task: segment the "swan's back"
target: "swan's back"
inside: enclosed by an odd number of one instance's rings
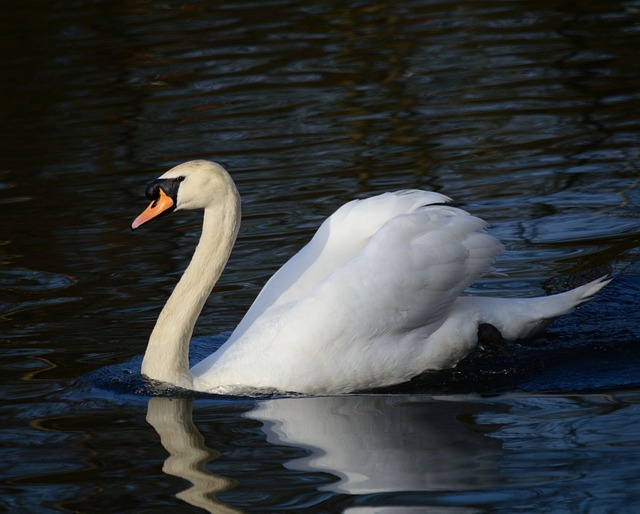
[[[451,199],[437,193],[410,190],[386,194],[346,204],[324,222],[310,242],[272,277],[225,345],[191,370],[202,389],[213,389],[218,384],[234,383],[288,390],[288,385],[308,381],[310,388],[317,383],[317,390],[351,390],[367,387],[371,379],[384,384],[386,373],[406,372],[408,376],[414,374],[424,352],[426,339],[443,324],[455,300],[465,288],[491,268],[502,247],[500,241],[486,233],[486,222],[446,203]]]
[[[273,275],[264,287],[232,335],[231,340],[240,337],[251,324],[268,309],[300,299],[314,287],[359,253],[373,236],[388,222],[396,217],[408,214],[428,205],[439,205],[451,202],[450,198],[439,193],[416,190],[405,190],[386,193],[370,198],[351,201],[341,207],[332,215],[324,221],[310,242]]]

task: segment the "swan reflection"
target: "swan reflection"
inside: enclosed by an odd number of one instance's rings
[[[337,493],[359,495],[374,493],[416,491],[449,492],[485,489],[504,482],[499,471],[499,441],[485,435],[474,423],[474,415],[479,406],[471,402],[439,401],[429,397],[383,396],[338,396],[332,397],[288,398],[259,401],[254,409],[242,415],[248,418],[260,421],[268,442],[273,444],[300,447],[310,450],[308,457],[281,462],[291,470],[326,472],[336,477],[335,482],[322,488]],[[191,401],[183,399],[154,398],[149,402],[148,421],[160,435],[162,444],[170,454],[163,469],[166,473],[187,479],[194,485],[177,496],[212,513],[240,512],[219,502],[215,495],[234,486],[232,481],[208,472],[203,466],[220,454],[206,448],[202,437],[192,422]]]
[[[284,463],[290,469],[326,471],[340,478],[328,488],[338,493],[361,494],[397,491],[420,491],[467,490],[494,485],[498,479],[497,463],[489,457],[496,454],[498,443],[475,430],[472,424],[473,404],[439,401],[423,397],[377,396],[339,396],[329,397],[279,399],[263,402],[245,416],[262,421],[269,442],[310,448],[313,452],[307,457]]]
[[[234,481],[207,471],[204,466],[212,460],[219,457],[219,452],[206,447],[203,437],[194,424],[192,418],[192,399],[151,398],[148,405],[147,421],[156,431],[160,437],[162,445],[170,455],[165,461],[163,468],[164,473],[184,479],[192,483],[192,487],[176,494],[176,497],[189,504],[216,514],[229,514],[242,512],[217,501],[215,495],[233,487]]]

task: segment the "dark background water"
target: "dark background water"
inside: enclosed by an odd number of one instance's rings
[[[314,1],[217,2],[31,1],[6,3],[0,21],[0,46],[3,65],[0,102],[0,319],[2,339],[0,508],[8,512],[347,512],[351,513],[636,512],[640,503],[640,353],[639,346],[640,252],[640,3],[633,1],[344,2]],[[504,349],[478,351],[452,371],[430,374],[380,394],[322,398],[156,398],[152,401],[138,373],[139,360],[156,317],[199,237],[198,214],[177,216],[132,235],[128,223],[145,206],[144,185],[175,163],[195,158],[216,159],[231,171],[243,197],[244,222],[231,260],[196,329],[195,353],[208,354],[236,324],[268,277],[309,238],[322,219],[347,200],[383,191],[413,187],[441,191],[489,222],[507,247],[497,275],[474,284],[470,294],[525,296],[557,292],[607,273],[616,278],[594,301],[555,324],[543,338]]]

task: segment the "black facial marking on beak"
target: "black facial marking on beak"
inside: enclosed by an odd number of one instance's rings
[[[166,195],[170,197],[177,204],[177,197],[180,184],[184,179],[184,177],[178,177],[176,178],[157,179],[149,183],[145,191],[145,195],[149,200],[156,201],[159,197],[159,190],[162,189]]]
[[[156,179],[149,184],[146,189],[145,194],[152,203],[132,222],[131,229],[135,230],[141,226],[153,220],[171,213],[176,209],[179,185],[186,178],[182,177],[167,179]]]

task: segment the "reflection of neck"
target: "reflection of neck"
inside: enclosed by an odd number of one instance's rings
[[[218,453],[207,448],[204,443],[204,439],[192,421],[192,401],[187,399],[151,398],[148,405],[147,421],[156,431],[160,437],[161,443],[169,454],[163,467],[163,472],[167,474],[188,480],[193,486],[175,495],[186,503],[216,514],[236,514],[241,512],[215,500],[215,494],[225,491],[234,485],[232,480],[207,472],[204,466],[212,460],[219,457]]]
[[[152,332],[142,364],[142,373],[150,378],[189,389],[193,389],[192,378],[189,372],[188,348],[196,321],[204,305],[227,262],[238,232],[240,220],[240,203],[237,191],[233,191],[220,203],[205,209],[201,236],[191,261],[164,307]]]

